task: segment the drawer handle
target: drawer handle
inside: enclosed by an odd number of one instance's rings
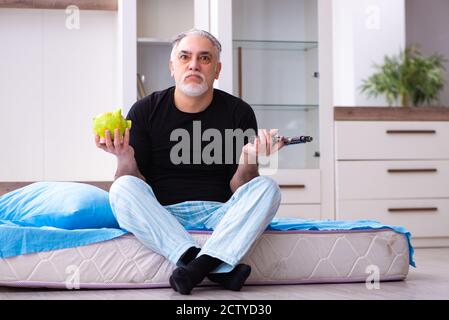
[[[433,168],[425,168],[423,169],[388,169],[388,173],[424,173],[437,172],[437,169]]]
[[[388,211],[391,212],[413,212],[420,211],[433,212],[438,211],[438,208],[436,207],[426,207],[422,208],[389,208]]]
[[[297,188],[304,189],[306,186],[303,184],[299,185],[279,185],[281,189],[282,188]]]
[[[436,130],[387,130],[386,133],[389,134],[436,134]]]

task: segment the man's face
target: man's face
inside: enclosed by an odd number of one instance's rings
[[[213,82],[218,79],[222,64],[218,62],[218,52],[209,39],[201,36],[193,35],[184,38],[180,41],[169,64],[171,74],[174,78],[177,87],[185,94],[189,96],[199,96],[203,94],[213,87]]]

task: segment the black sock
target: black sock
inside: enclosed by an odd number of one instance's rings
[[[240,291],[251,272],[251,266],[244,264],[239,264],[231,271],[227,273],[209,273],[207,276],[208,279],[214,282],[219,284],[225,288],[229,290],[236,291]]]
[[[194,259],[195,259],[198,254],[201,250],[200,248],[194,247],[190,247],[181,257],[178,261],[176,265],[179,267],[184,267]]]
[[[170,284],[173,289],[183,294],[190,294],[191,290],[205,278],[207,274],[219,266],[223,262],[219,259],[206,255],[201,255],[193,260],[184,267],[179,267],[174,270],[170,278]]]

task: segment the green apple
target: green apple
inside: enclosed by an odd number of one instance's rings
[[[93,118],[93,129],[94,133],[98,134],[101,138],[105,139],[105,131],[108,130],[110,131],[112,141],[114,138],[114,131],[117,127],[121,136],[123,136],[126,128],[131,128],[131,120],[126,120],[122,115],[122,109],[118,107],[115,111],[102,113]]]

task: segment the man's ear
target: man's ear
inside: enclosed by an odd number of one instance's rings
[[[173,78],[174,75],[174,71],[173,64],[171,60],[169,60],[169,67],[170,73]]]
[[[218,62],[216,69],[215,75],[215,79],[218,80],[220,72],[221,72],[222,65],[221,62]]]

